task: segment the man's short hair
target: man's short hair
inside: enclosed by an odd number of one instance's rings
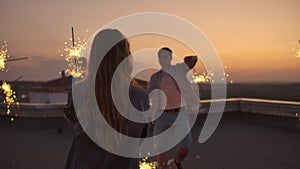
[[[172,55],[173,51],[169,48],[168,47],[164,47],[162,48],[158,51],[158,55],[159,57],[162,51],[166,51],[170,53],[172,57]]]

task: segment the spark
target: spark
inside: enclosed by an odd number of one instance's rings
[[[296,53],[296,57],[300,58],[300,48],[299,48]]]
[[[211,81],[211,77],[208,75],[204,75],[206,74],[200,75],[195,74],[194,73],[193,78],[191,82],[192,83],[203,83],[210,82]]]
[[[4,41],[4,44],[1,49],[0,54],[0,70],[3,71],[7,71],[6,66],[5,68],[6,61],[9,57],[10,56],[6,53],[8,52],[7,45],[6,41]]]
[[[77,41],[74,41],[74,44],[72,38],[69,39],[70,43],[66,42],[65,43],[64,54],[61,54],[61,56],[65,56],[65,59],[67,63],[66,73],[67,75],[71,75],[72,77],[77,78],[83,77],[83,76],[85,72],[85,67],[81,64],[84,62],[79,61],[82,56],[82,52],[86,47],[86,41],[85,39],[81,40],[78,36]]]
[[[214,77],[215,75],[214,70],[211,70],[207,72],[203,72],[202,75],[200,75],[196,73],[194,73],[194,75],[192,77],[191,83],[198,83],[196,84],[205,83],[211,83],[209,82],[213,83],[215,82]],[[225,79],[229,78],[229,74],[225,72],[220,76],[222,77],[220,77],[222,81],[227,80]],[[224,65],[224,69],[226,69],[229,67],[225,66]],[[230,79],[230,83],[233,83],[232,79],[231,81]]]
[[[292,42],[293,48],[292,46],[291,50],[294,54],[295,57],[300,58],[300,40],[297,42]]]
[[[148,159],[146,156],[144,159],[143,157],[139,164],[139,168],[142,169],[156,169],[156,163],[154,162],[147,162],[147,158]]]
[[[5,102],[7,105],[7,112],[6,112],[8,116],[10,113],[10,108],[11,104],[16,102],[17,106],[18,105],[20,104],[16,101],[16,92],[11,89],[11,85],[8,83],[4,81],[3,81],[2,85],[0,87],[0,91],[4,91],[3,92],[5,96],[4,104]]]

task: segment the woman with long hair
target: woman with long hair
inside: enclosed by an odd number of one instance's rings
[[[128,119],[120,113],[120,111],[125,112],[126,115],[131,113],[130,104],[138,110],[143,112],[149,108],[148,94],[143,89],[137,86],[133,85],[130,75],[132,71],[132,63],[130,57],[127,56],[131,55],[128,40],[118,30],[112,29],[106,29],[99,32],[95,37],[92,44],[90,55],[90,62],[92,62],[99,57],[103,56],[97,69],[95,81],[95,96],[98,107],[107,124],[119,133],[132,137],[142,138],[146,127],[146,124],[134,122]],[[74,138],[70,150],[66,166],[65,169],[107,169],[111,168],[116,169],[128,169],[139,168],[139,159],[119,156],[106,150],[98,145],[88,136],[83,128],[80,124],[76,129]],[[110,134],[104,128],[101,132],[103,140],[107,139],[106,135]],[[117,140],[121,142],[119,146],[126,146],[126,144],[122,144],[122,140]],[[113,97],[116,92],[118,97]],[[114,141],[109,139],[105,141]],[[114,46],[110,47],[111,43]]]

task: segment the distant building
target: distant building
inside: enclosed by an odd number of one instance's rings
[[[45,82],[41,83],[41,86],[32,88],[30,88],[29,97],[29,102],[32,103],[67,103],[68,95],[69,90],[68,92],[69,85],[71,85],[71,80],[72,80],[71,76],[66,77],[63,71],[62,73],[62,77]]]
[[[29,102],[32,103],[67,103],[67,90],[61,89],[57,89],[49,87],[43,87],[39,88],[32,88],[29,93]]]
[[[51,80],[43,82],[44,81],[19,81],[9,82],[9,84],[11,84],[13,90],[16,91],[17,101],[21,103],[67,103],[69,88],[72,82],[72,77],[70,76],[66,76],[63,70],[61,73],[61,77]],[[146,80],[142,80],[138,78],[134,78],[135,82],[136,83],[142,87],[146,89],[147,85],[147,81]],[[4,102],[4,97],[0,96],[0,102]]]

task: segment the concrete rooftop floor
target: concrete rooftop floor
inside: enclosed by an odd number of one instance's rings
[[[202,144],[197,143],[198,136],[207,115],[199,115],[196,123],[192,129],[192,134],[194,140],[191,151],[182,166],[186,169],[300,169],[300,130],[297,126],[299,122],[297,119],[271,116],[258,115],[239,112],[226,112],[223,116],[218,128],[209,140]],[[9,118],[2,116],[0,118],[0,169],[63,169],[72,140],[72,126],[69,122],[62,118],[17,118],[12,123]],[[62,128],[62,133],[58,135],[57,128]],[[174,155],[174,150],[171,150],[170,158]]]

